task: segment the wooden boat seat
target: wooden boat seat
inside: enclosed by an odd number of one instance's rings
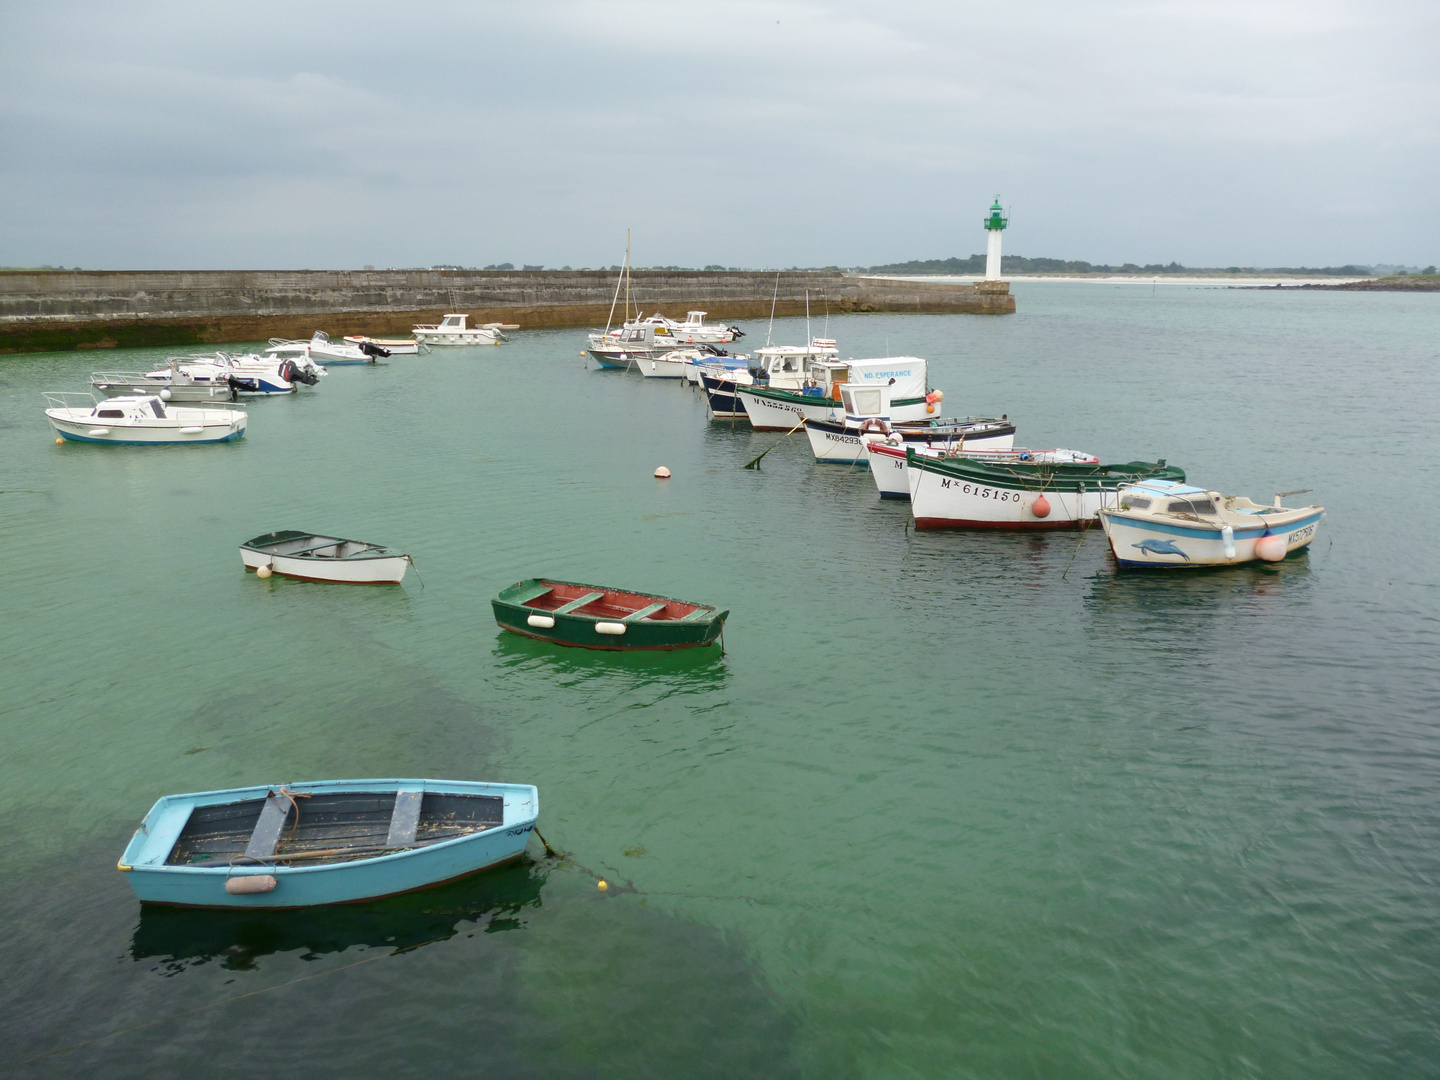
[[[605,594],[601,592],[592,592],[568,602],[553,610],[555,614],[567,614],[602,598]]]
[[[252,833],[245,852],[245,857],[262,860],[273,858],[279,845],[281,834],[292,804],[292,799],[272,794],[267,799]]]
[[[657,602],[640,609],[625,617],[622,621],[627,622],[639,621],[667,608],[667,603],[663,602]]]
[[[539,584],[526,591],[511,598],[511,602],[522,605],[527,604],[553,591],[553,586],[546,584]]]
[[[713,614],[712,610],[704,607],[700,607],[682,617],[678,621],[698,621]]]
[[[330,547],[339,547],[341,543],[333,540],[323,543],[314,545],[307,547],[286,552],[268,550],[265,552],[273,557],[291,557],[308,553]]]
[[[389,848],[402,848],[411,846],[415,843],[424,793],[418,790],[404,790],[397,792],[385,846]]]

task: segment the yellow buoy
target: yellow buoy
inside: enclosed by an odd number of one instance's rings
[[[272,569],[269,565],[259,567],[256,572],[258,578],[264,579],[269,578],[272,574]]]
[[[56,445],[63,445],[65,440],[58,436],[55,440]]]
[[[603,892],[607,891],[608,887],[608,883],[603,879],[598,880],[598,887],[599,891]]]

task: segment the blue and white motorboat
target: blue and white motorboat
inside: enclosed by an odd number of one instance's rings
[[[328,372],[305,356],[278,359],[249,354],[233,357],[223,352],[171,358],[168,367],[147,373],[147,378],[169,378],[178,372],[193,384],[226,386],[240,396],[257,396],[295,392],[300,385],[314,385]]]
[[[162,796],[149,811],[118,863],[141,902],[182,906],[292,908],[370,900],[442,884],[521,857],[539,816],[538,790],[532,785],[421,779],[362,779],[271,785]]]
[[[1324,507],[1285,508],[1279,500],[1288,495],[1305,494],[1304,490],[1279,493],[1269,507],[1235,495],[1226,495],[1177,482],[1151,479],[1122,487],[1114,504],[1099,510],[1100,519],[1118,564],[1125,567],[1193,567],[1234,565],[1258,560],[1276,562],[1312,543],[1324,514]]]

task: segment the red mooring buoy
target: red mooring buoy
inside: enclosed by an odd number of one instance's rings
[[[1034,501],[1031,507],[1031,511],[1034,516],[1041,519],[1048,517],[1051,508],[1049,503],[1045,496],[1041,493]]]

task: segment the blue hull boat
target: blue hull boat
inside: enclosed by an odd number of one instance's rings
[[[530,785],[418,779],[361,779],[262,786],[163,796],[149,811],[118,863],[141,902],[198,907],[294,908],[371,900],[448,882],[521,857],[539,816],[538,790]]]

